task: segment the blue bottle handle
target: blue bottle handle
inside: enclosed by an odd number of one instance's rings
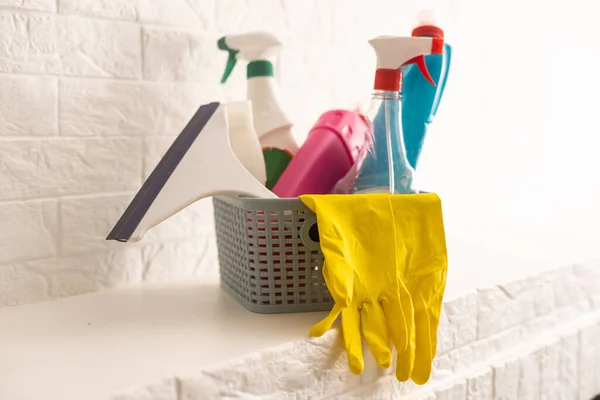
[[[407,67],[404,73],[403,90],[402,124],[407,157],[411,166],[416,169],[426,134],[428,126],[434,119],[444,92],[450,67],[452,50],[451,46],[445,43],[443,54],[424,56],[427,67],[437,86],[432,86],[413,65]]]
[[[436,98],[433,104],[431,115],[431,117],[428,121],[430,124],[436,114],[439,107],[440,102],[444,92],[451,64],[452,48],[450,45],[446,44],[444,46],[445,58],[444,63],[445,61],[445,69],[444,73],[440,77],[440,82],[435,83],[440,86],[440,90],[437,93]]]

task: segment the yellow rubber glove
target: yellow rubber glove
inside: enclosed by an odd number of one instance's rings
[[[432,364],[437,348],[437,335],[443,296],[445,289],[448,261],[441,202],[436,194],[419,194],[417,195],[404,195],[403,205],[394,208],[397,244],[398,247],[405,246],[407,255],[406,264],[400,262],[399,269],[405,267],[404,281],[408,287],[414,306],[414,324],[415,330],[410,332],[409,346],[398,354],[398,361],[409,365],[414,364],[410,378],[417,384],[424,384],[429,380]]]
[[[408,291],[402,280],[407,253],[405,247],[396,245],[401,241],[395,234],[394,210],[398,196],[385,194],[351,195],[306,195],[300,197],[301,201],[316,214],[319,231],[320,244],[324,257],[323,275],[335,304],[328,317],[316,324],[310,331],[310,336],[322,336],[342,313],[342,330],[351,373],[360,374],[364,367],[361,333],[379,365],[383,368],[389,367],[392,360],[390,337],[399,354],[408,348],[409,332],[413,331],[412,304]],[[400,381],[408,381],[412,365],[400,362],[395,373]]]

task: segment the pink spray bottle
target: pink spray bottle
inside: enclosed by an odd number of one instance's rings
[[[344,110],[332,110],[324,113],[311,129],[305,142],[291,161],[272,190],[279,198],[291,198],[306,194],[327,194],[331,193],[335,185],[350,169],[355,162],[364,143],[367,124],[365,119],[360,113]]]

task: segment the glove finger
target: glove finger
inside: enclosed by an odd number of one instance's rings
[[[406,349],[402,352],[398,352],[396,370],[396,376],[399,382],[404,382],[410,378],[414,368],[415,362],[415,352],[416,342],[415,331],[414,329],[409,332],[409,343]]]
[[[397,351],[396,372],[396,377],[400,382],[404,382],[409,379],[414,363],[414,344],[413,313],[412,302],[409,297],[402,302],[398,299],[385,299],[382,303],[392,340]]]
[[[437,350],[437,333],[439,324],[445,286],[446,280],[446,271],[445,269],[439,272],[435,278],[438,288],[431,296],[431,298],[428,303],[429,305],[428,309],[431,344],[431,357],[434,358]]]
[[[415,364],[410,378],[417,384],[422,385],[426,383],[429,379],[431,372],[433,358],[432,345],[429,315],[427,311],[427,306],[422,296],[412,300],[415,302],[415,335],[416,339],[415,354]]]
[[[331,257],[325,259],[323,267],[323,274],[326,285],[335,303],[343,308],[348,307],[352,300],[353,286],[353,272],[351,266],[342,259],[342,265],[334,260],[332,261]]]
[[[414,327],[414,312],[412,298],[407,288],[402,279],[398,278],[397,281],[399,298],[389,299],[382,301],[383,308],[387,319],[394,344],[398,352],[402,352],[408,347],[409,343],[410,334]]]
[[[396,375],[408,381],[414,367],[415,359],[415,355],[416,339],[414,306],[412,298],[403,280],[398,279],[402,309],[404,309],[407,332],[406,336],[407,340],[406,348],[408,351],[405,356],[398,361],[397,366]]]
[[[364,369],[364,362],[362,350],[362,343],[360,333],[360,315],[358,310],[354,307],[349,307],[342,310],[342,326],[344,341],[348,357],[349,367],[352,373],[356,375],[361,374]]]
[[[325,332],[329,330],[335,321],[338,317],[342,310],[340,306],[335,303],[328,316],[316,324],[310,329],[309,334],[312,337],[318,337],[322,336]]]
[[[431,343],[430,345],[431,353],[431,359],[435,358],[437,350],[437,339],[438,341],[437,335],[440,317],[439,313],[430,312],[428,315],[429,322],[428,320],[430,335],[429,335]]]
[[[444,268],[435,274],[430,275],[428,280],[420,282],[422,287],[435,288],[425,296],[421,290],[415,292],[414,298],[415,304],[415,319],[417,339],[417,345],[415,351],[415,365],[412,378],[415,383],[423,384],[427,382],[431,373],[432,363],[436,353],[437,347],[437,329],[438,329],[446,278],[446,269]]]
[[[361,322],[362,334],[374,357],[378,365],[383,368],[387,368],[391,365],[392,357],[388,332],[386,324],[386,318],[382,309],[379,305],[367,303],[363,307],[360,314],[361,318]]]

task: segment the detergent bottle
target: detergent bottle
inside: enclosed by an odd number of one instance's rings
[[[355,162],[364,143],[366,124],[365,118],[357,112],[337,109],[328,111],[322,114],[310,131],[306,140],[281,176],[279,180],[272,190],[279,198],[292,198],[307,194],[329,194],[340,179],[346,175]]]
[[[266,170],[258,138],[253,124],[252,109],[252,105],[249,100],[232,102],[227,104],[227,117],[229,132],[230,145],[234,154],[245,168],[260,182],[264,185],[266,181]]]
[[[445,40],[443,50],[440,54],[428,55],[424,57],[427,69],[436,85],[431,85],[421,74],[415,65],[409,65],[404,68],[404,75],[402,93],[403,100],[402,109],[404,139],[408,161],[412,167],[416,170],[426,134],[429,126],[433,121],[443,95],[450,67],[452,48]],[[418,23],[412,32],[412,37],[430,37],[444,39],[444,31],[436,25],[434,9],[424,9],[418,15]]]
[[[415,63],[430,84],[435,85],[425,65],[423,55],[438,54],[443,51],[443,40],[438,38],[380,36],[369,41],[376,54],[377,61],[371,105],[367,114],[367,126],[365,143],[352,169],[339,181],[334,190],[335,193],[416,193],[413,185],[414,171],[407,159],[402,130],[402,67]],[[379,111],[383,117],[376,118]]]
[[[247,61],[247,97],[252,103],[254,125],[262,148],[267,177],[266,185],[270,190],[275,184],[291,160],[298,150],[298,145],[292,134],[292,123],[281,105],[278,86],[274,76],[274,68],[270,59],[278,54],[282,48],[282,44],[275,36],[262,31],[226,36],[219,39],[218,44],[219,49],[227,51],[229,55],[225,71],[221,81],[225,83],[239,59]]]

